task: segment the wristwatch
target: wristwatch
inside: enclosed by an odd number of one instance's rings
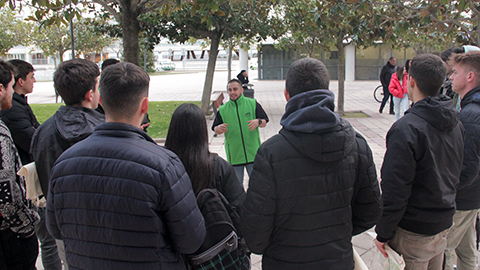
[[[258,125],[261,125],[262,123],[262,119],[258,118]]]

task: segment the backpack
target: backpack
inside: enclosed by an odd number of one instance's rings
[[[240,218],[234,206],[232,206],[218,190],[214,188],[210,189],[208,188],[201,191],[197,196],[197,204],[205,220],[206,232],[206,237],[201,247],[193,254],[188,255],[188,261],[191,269],[209,269],[216,270],[223,269],[242,270],[251,268],[249,253],[243,239],[239,235],[237,228],[238,228]]]

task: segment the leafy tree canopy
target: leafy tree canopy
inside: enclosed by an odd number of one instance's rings
[[[28,45],[30,40],[29,35],[31,33],[32,25],[21,20],[15,17],[16,13],[10,9],[2,8],[0,11],[0,55],[4,55],[11,49],[16,46],[21,45]]]

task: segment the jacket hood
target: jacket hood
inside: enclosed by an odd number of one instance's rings
[[[355,132],[349,122],[341,119],[339,115],[333,112],[334,108],[334,96],[332,92],[328,90],[315,90],[299,94],[291,98],[288,102],[286,107],[286,111],[281,121],[283,128],[280,133],[293,147],[303,154],[317,161],[324,162],[328,162],[337,161],[342,159],[351,152],[354,146]]]
[[[415,103],[412,108],[406,111],[406,113],[412,113],[422,118],[434,127],[440,130],[449,130],[453,128],[458,125],[459,119],[459,112],[455,110],[453,102],[451,99],[443,95],[438,96],[440,97],[427,97]]]
[[[463,98],[461,102],[461,106],[462,108],[467,105],[467,104],[472,103],[480,104],[480,86],[477,86],[468,92]]]
[[[334,94],[328,90],[314,90],[298,94],[297,94],[288,101],[285,109],[285,113],[282,117],[280,124],[287,130],[305,133],[314,133],[329,129],[336,126],[340,123],[340,116],[334,112]]]
[[[105,122],[105,116],[92,109],[87,108],[83,107],[61,106],[54,115],[54,127],[59,136],[70,143],[75,143],[86,138],[94,131],[95,127],[104,122]]]

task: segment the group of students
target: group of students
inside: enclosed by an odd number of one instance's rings
[[[117,63],[101,71],[91,60],[75,59],[61,63],[54,74],[54,87],[66,103],[51,118],[35,129],[31,149],[40,176],[48,173],[47,184],[41,186],[47,201],[43,219],[45,230],[65,252],[64,268],[81,269],[184,269],[188,266],[184,254],[193,254],[202,244],[206,235],[205,220],[197,204],[196,195],[206,188],[217,188],[240,213],[240,231],[250,251],[262,255],[262,269],[354,269],[352,236],[376,226],[376,246],[386,255],[386,244],[404,257],[407,269],[442,269],[446,257],[446,269],[453,269],[449,256],[455,251],[458,257],[458,269],[471,269],[472,230],[480,204],[478,197],[480,186],[480,79],[480,53],[471,52],[453,57],[452,88],[462,99],[460,115],[449,98],[439,94],[447,72],[446,64],[436,55],[419,55],[411,60],[407,81],[408,96],[416,103],[389,130],[386,141],[387,148],[381,171],[382,196],[371,151],[366,141],[348,122],[335,113],[334,95],[329,89],[330,76],[325,65],[315,58],[300,59],[291,64],[286,77],[284,95],[287,102],[279,133],[260,145],[251,162],[244,152],[245,165],[252,163],[248,191],[244,191],[232,165],[209,150],[206,120],[202,111],[195,104],[182,104],[173,113],[164,148],[156,144],[140,127],[148,109],[149,75],[132,63]],[[1,170],[0,211],[0,262],[3,269],[34,269],[38,250],[35,228],[39,221],[37,211],[25,197],[25,182],[16,173],[22,164],[8,128],[0,121]],[[267,124],[256,112],[259,105],[255,100],[243,97],[243,89],[238,81],[231,80],[227,89],[234,99],[219,110],[223,122],[212,128],[219,134],[240,130],[258,133],[258,128]],[[15,68],[0,60],[0,103],[2,111],[11,108]],[[230,106],[236,110],[236,115],[221,114]],[[95,111],[100,100],[106,116]],[[231,119],[240,122],[240,127],[232,129]],[[220,263],[210,269],[228,269]],[[249,107],[238,110],[239,101]]]

